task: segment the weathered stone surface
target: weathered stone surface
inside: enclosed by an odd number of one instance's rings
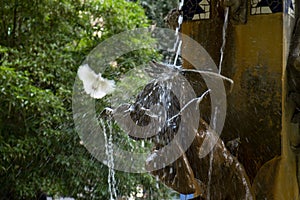
[[[221,0],[221,6],[225,8],[226,7],[230,7],[230,17],[234,23],[239,24],[237,23],[245,24],[247,21],[247,0]]]

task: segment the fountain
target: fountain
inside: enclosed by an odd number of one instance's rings
[[[151,155],[147,155],[146,163],[138,163],[167,186],[182,194],[193,194],[192,198],[207,199],[299,199],[299,186],[300,182],[299,169],[300,135],[299,131],[300,115],[300,75],[299,52],[300,36],[299,3],[293,0],[280,1],[276,0],[188,0],[183,2],[176,13],[183,16],[175,19],[182,23],[181,32],[189,36],[201,44],[213,59],[200,60],[208,66],[212,63],[219,63],[219,69],[217,73],[212,70],[204,70],[194,69],[202,50],[191,52],[193,44],[187,37],[177,38],[174,47],[176,61],[165,64],[151,62],[148,71],[151,77],[152,70],[161,72],[161,77],[144,86],[132,103],[124,104],[112,109],[107,109],[107,115],[111,116],[132,139],[151,139],[154,144]],[[215,89],[205,85],[205,78],[223,80],[228,91],[226,120],[220,139],[216,123],[221,107],[215,106],[213,102]],[[166,163],[162,154],[169,150],[163,147],[171,144],[173,152],[180,152],[180,157],[175,159],[171,158]],[[177,96],[191,86],[194,91],[190,95],[182,102]],[[176,66],[180,47],[183,67]],[[107,158],[114,149],[107,140]],[[201,116],[184,114],[193,110]],[[111,171],[109,183],[113,183],[113,171]],[[189,134],[193,135],[191,142],[184,140],[189,138]],[[90,142],[92,147],[97,148],[91,138]],[[171,27],[176,28],[177,35],[179,30],[173,23]],[[174,93],[173,88],[181,88]],[[113,191],[111,198],[116,196]]]
[[[200,198],[209,199],[299,199],[299,189],[300,179],[298,173],[300,167],[298,163],[300,142],[299,123],[300,114],[299,103],[299,30],[299,4],[295,1],[257,1],[235,0],[219,1],[191,0],[185,2],[181,10],[184,20],[181,31],[199,42],[210,54],[216,63],[223,63],[222,74],[233,79],[235,85],[228,97],[228,109],[226,121],[221,137],[210,156],[202,158],[197,155],[202,144],[205,133],[213,137],[213,131],[205,125],[205,121],[209,122],[210,103],[204,102],[205,106],[201,105],[201,113],[204,120],[200,123],[196,138],[186,152],[172,164],[152,173],[160,178],[163,183],[181,193],[186,194],[192,193]],[[227,5],[230,10],[230,21],[226,34],[227,44],[224,43],[224,26],[222,22],[226,21]],[[182,57],[189,57],[188,42],[183,39],[181,44],[187,48],[182,48]],[[225,147],[224,143],[228,144],[238,139],[238,150],[229,152],[230,146]],[[187,76],[190,82],[199,84],[201,77],[195,74]],[[190,69],[194,66],[184,59],[182,67]],[[195,91],[199,96],[199,91],[194,86]],[[180,171],[173,170],[180,166]],[[171,168],[173,173],[169,173]]]
[[[113,200],[117,198],[116,185],[115,173],[114,168],[113,148],[112,137],[113,132],[112,129],[112,121],[110,120],[107,122],[110,123],[106,127],[104,120],[100,119],[101,129],[102,127],[104,135],[105,143],[105,150],[107,157],[107,163],[106,163],[108,167],[108,183],[110,198],[110,200]],[[107,128],[108,126],[108,129],[109,135],[107,135]]]

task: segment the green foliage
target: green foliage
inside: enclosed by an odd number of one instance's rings
[[[146,12],[146,14],[153,24],[155,24],[159,27],[165,27],[164,19],[168,13],[168,12],[174,8],[177,8],[179,3],[179,0],[160,1],[161,0],[156,1],[150,0],[140,0],[139,2],[141,6],[142,5]]]
[[[84,0],[0,0],[0,7],[0,141],[0,199],[34,199],[39,192],[43,191],[52,196],[72,196],[79,199],[108,199],[107,179],[108,169],[98,161],[94,160],[82,145],[74,129],[71,106],[72,94],[72,88],[78,67],[87,54],[100,42],[117,33],[130,29],[148,26],[148,21],[143,10],[138,4],[121,0]],[[153,199],[160,199],[167,196],[167,190],[163,187],[157,189],[155,180],[148,175],[132,174],[118,172],[116,176],[118,181],[118,193],[124,195],[136,190],[136,185],[143,185],[152,195]],[[110,71],[116,80],[119,75],[134,67],[146,62],[154,57],[151,51],[138,52],[119,59],[119,68]]]

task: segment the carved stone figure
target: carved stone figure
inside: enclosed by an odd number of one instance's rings
[[[166,17],[165,16],[164,21],[168,27],[169,28],[174,30],[179,26],[178,21],[178,19],[181,13],[177,8],[173,8],[175,9],[170,10]]]
[[[247,0],[221,0],[221,3],[220,3],[222,7],[229,7],[230,9],[230,16],[233,22],[236,23],[240,23],[245,24],[247,21]]]

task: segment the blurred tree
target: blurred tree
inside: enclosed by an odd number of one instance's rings
[[[143,9],[136,3],[118,0],[0,0],[0,146],[0,199],[33,199],[43,191],[50,196],[71,196],[77,199],[108,199],[107,167],[94,160],[81,144],[78,136],[74,129],[71,106],[72,94],[72,88],[77,69],[83,59],[98,43],[115,34],[128,29],[147,26],[148,22]],[[167,196],[167,189],[163,187],[157,188],[155,180],[146,174],[130,174],[117,172],[118,194],[129,196],[131,191],[135,191],[137,185],[142,184],[147,191],[151,191],[152,199],[161,199]],[[139,55],[120,63],[120,69],[133,67],[151,59],[152,55]]]
[[[139,2],[141,6],[145,9],[145,12],[149,19],[151,20],[152,24],[156,24],[156,26],[161,27],[166,27],[165,23],[164,22],[164,18],[168,13],[168,12],[174,8],[177,8],[179,3],[179,0],[175,0],[165,1],[159,0],[155,1],[151,0],[130,0],[134,2]]]

